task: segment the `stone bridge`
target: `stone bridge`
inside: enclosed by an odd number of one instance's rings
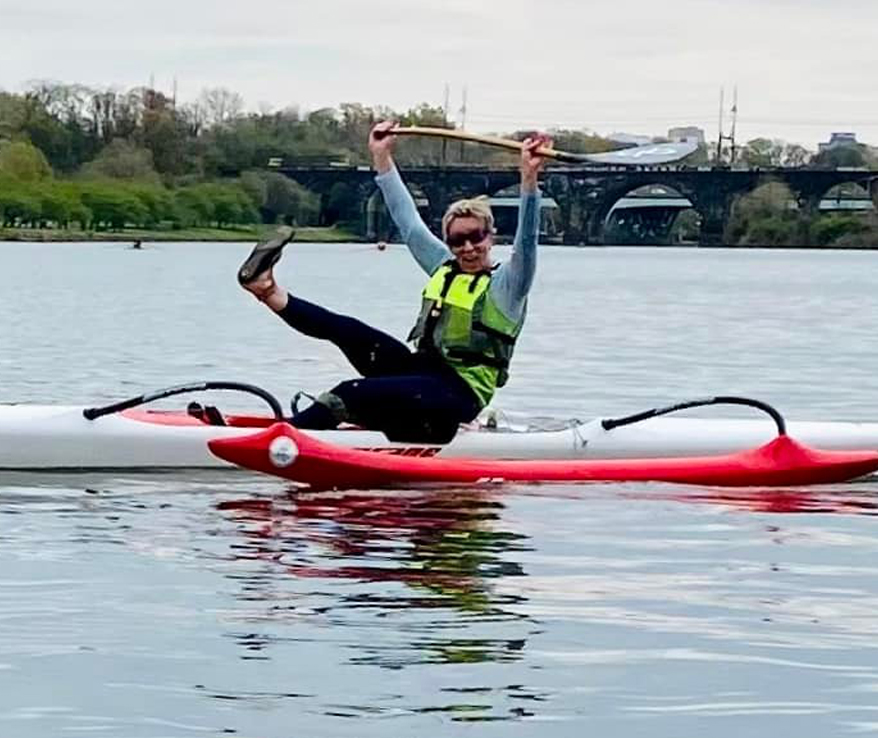
[[[543,188],[558,204],[564,244],[601,244],[607,216],[615,203],[629,193],[647,185],[659,185],[672,189],[690,201],[701,218],[701,243],[708,245],[720,244],[735,199],[768,182],[780,182],[787,185],[803,210],[816,213],[820,202],[830,189],[839,184],[854,183],[865,189],[874,199],[878,198],[878,172],[863,169],[833,170],[786,168],[735,170],[724,168],[659,167],[627,168],[590,166],[586,167],[549,167],[544,174]],[[446,207],[455,199],[482,194],[491,196],[519,182],[518,168],[463,166],[442,167],[410,167],[402,169],[405,182],[427,201],[430,224],[437,225]],[[371,169],[365,166],[292,166],[275,169],[320,195],[324,202],[341,183],[355,199],[363,216],[361,233],[374,238],[374,214],[380,200]]]

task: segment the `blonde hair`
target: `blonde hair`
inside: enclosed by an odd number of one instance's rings
[[[485,195],[474,198],[458,200],[450,205],[443,216],[441,224],[443,240],[447,238],[449,228],[453,220],[463,217],[473,217],[482,221],[486,230],[494,233],[494,217],[490,207],[489,198]]]

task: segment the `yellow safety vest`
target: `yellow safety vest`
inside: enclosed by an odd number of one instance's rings
[[[524,320],[524,312],[518,321],[510,320],[495,304],[489,293],[491,273],[486,271],[473,274],[461,272],[455,262],[448,262],[435,271],[423,291],[421,312],[408,338],[415,342],[419,352],[439,354],[471,387],[483,407],[489,403],[496,388],[505,384],[508,378],[508,369],[516,340]]]

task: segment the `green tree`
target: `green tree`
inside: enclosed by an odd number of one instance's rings
[[[576,153],[590,154],[607,152],[619,148],[616,143],[585,130],[554,129],[550,131],[555,148]],[[520,131],[513,135],[520,140],[533,133],[532,131]]]
[[[143,146],[151,151],[156,170],[163,174],[177,175],[185,173],[191,165],[187,143],[187,127],[185,121],[178,115],[173,101],[159,91],[148,89],[144,91],[144,105],[139,139]]]
[[[207,226],[215,220],[213,202],[208,192],[205,185],[194,185],[179,189],[175,193],[178,217],[178,224],[186,226],[192,225],[199,226]]]
[[[797,144],[790,144],[784,141],[777,139],[757,138],[750,141],[741,149],[740,160],[752,167],[766,168],[777,167],[801,167],[808,163],[811,157],[811,153],[803,147]]]
[[[748,142],[741,150],[740,159],[749,166],[755,168],[769,168],[781,166],[783,162],[784,144],[780,141],[763,138],[757,138]]]
[[[845,214],[827,214],[818,216],[812,223],[810,228],[813,244],[824,246],[832,246],[845,236],[857,236],[870,230],[867,222],[861,215]]]
[[[130,180],[158,183],[160,179],[153,163],[153,156],[150,150],[123,139],[115,139],[102,149],[96,158],[82,167],[82,174],[88,177]]]
[[[209,201],[212,211],[212,222],[221,228],[232,225],[258,223],[259,219],[259,214],[254,204],[243,187],[237,183],[208,183],[200,185],[193,189],[202,197]]]
[[[205,124],[209,127],[227,125],[233,122],[241,116],[244,108],[244,102],[241,95],[225,88],[206,88],[200,93],[197,104],[199,112],[203,117]]]
[[[782,183],[771,182],[757,188],[750,193],[740,197],[735,202],[726,228],[725,241],[731,245],[766,245],[773,246],[806,245],[808,240],[807,221],[795,207],[796,201],[789,188]]]
[[[51,177],[52,173],[51,167],[42,152],[36,147],[30,143],[22,141],[0,144],[0,176],[5,176],[23,182],[36,182]]]
[[[134,196],[145,209],[146,216],[143,223],[146,227],[156,228],[164,221],[176,221],[176,214],[174,208],[174,198],[165,187],[159,184],[150,184],[141,182],[130,186],[128,190],[130,194]]]
[[[99,230],[104,229],[123,230],[128,224],[141,226],[148,221],[149,215],[148,209],[138,200],[136,196],[117,183],[103,182],[93,182],[82,185],[82,201],[92,214],[92,226]]]
[[[355,208],[355,194],[351,186],[343,182],[337,182],[331,188],[322,215],[324,219],[324,225],[332,225],[354,221],[359,217],[359,213]]]
[[[8,179],[0,179],[0,218],[6,227],[27,226],[34,226],[41,220],[41,208],[39,196],[29,188],[19,182]]]
[[[296,182],[280,174],[271,172],[265,175],[264,180],[266,185],[265,198],[259,206],[262,215],[263,221],[272,223],[280,221],[291,224],[298,224],[302,225],[316,222],[319,206],[319,200],[315,195]]]
[[[39,194],[42,225],[46,226],[53,225],[60,228],[67,228],[72,221],[77,221],[84,226],[90,219],[90,212],[83,206],[78,190],[65,183],[53,183],[49,186],[42,186]]]
[[[45,155],[53,167],[59,171],[68,172],[75,170],[81,163],[93,157],[100,148],[101,142],[88,128],[84,116],[91,91],[83,85],[68,85],[45,81],[33,82],[23,98],[26,112],[26,118],[21,130]]]
[[[801,167],[807,165],[813,155],[802,146],[797,144],[785,144],[782,165],[788,167]]]
[[[263,212],[267,200],[268,190],[267,182],[268,176],[265,172],[254,170],[250,170],[241,175],[239,182],[249,198],[253,203],[262,213],[264,222],[274,223],[275,220]]]
[[[817,154],[812,161],[813,166],[818,168],[833,169],[845,167],[854,167],[858,168],[867,166],[868,158],[865,147],[861,145],[843,145],[825,149]]]
[[[18,137],[22,130],[27,119],[27,112],[25,102],[22,97],[0,91],[0,141],[7,140]]]

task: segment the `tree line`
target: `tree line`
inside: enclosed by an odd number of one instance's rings
[[[8,227],[67,227],[74,223],[86,230],[113,230],[129,225],[145,228],[220,227],[245,224],[285,222],[309,224],[319,220],[319,201],[315,195],[285,177],[265,169],[269,157],[297,153],[335,158],[344,154],[343,142],[326,132],[338,115],[324,110],[303,118],[295,110],[244,116],[239,96],[224,90],[208,90],[192,105],[180,106],[157,90],[139,89],[121,92],[95,90],[79,85],[37,83],[22,94],[0,93],[0,223]]]
[[[8,227],[69,227],[75,224],[86,230],[116,230],[130,224],[143,228],[228,227],[234,225],[283,222],[302,225],[331,225],[353,221],[359,217],[352,199],[342,187],[321,201],[315,194],[268,168],[269,159],[280,158],[289,164],[336,161],[357,165],[368,165],[367,136],[377,120],[394,119],[405,125],[452,126],[442,108],[425,103],[403,112],[351,103],[304,113],[295,107],[246,113],[241,95],[223,88],[204,90],[194,102],[181,104],[163,92],[146,87],[120,91],[41,81],[33,83],[21,93],[0,92],[0,223]],[[863,146],[824,151],[815,156],[802,147],[768,139],[757,139],[738,149],[736,159],[748,166],[877,166],[871,149]],[[466,163],[510,163],[509,154],[492,149],[436,140],[412,138],[399,148],[398,159],[403,166]],[[618,148],[615,143],[584,130],[553,129],[556,148],[582,153],[594,153]],[[691,164],[711,163],[714,149],[708,145],[692,156]],[[520,140],[528,131],[499,132]]]
[[[733,206],[724,236],[725,243],[736,245],[854,248],[878,248],[878,215],[875,210],[849,213],[813,213],[794,206],[795,196],[784,183],[770,181],[737,200]],[[838,197],[862,197],[865,193],[856,191],[854,186],[847,188],[839,186]]]
[[[278,157],[289,163],[341,161],[353,164],[368,164],[367,136],[375,121],[392,118],[406,125],[450,126],[443,109],[424,103],[404,112],[352,103],[302,114],[296,107],[245,114],[241,96],[223,88],[204,90],[194,103],[181,104],[158,90],[143,88],[120,91],[38,81],[19,94],[0,92],[0,224],[10,227],[68,227],[75,224],[86,230],[116,230],[127,225],[145,228],[222,227],[233,225],[283,222],[304,225],[331,225],[360,217],[347,191],[332,192],[322,205],[315,194],[267,167],[269,160]],[[397,157],[403,165],[509,161],[502,154],[426,140],[409,140]],[[588,152],[610,150],[614,144],[586,132],[559,131],[559,142],[569,149]]]

